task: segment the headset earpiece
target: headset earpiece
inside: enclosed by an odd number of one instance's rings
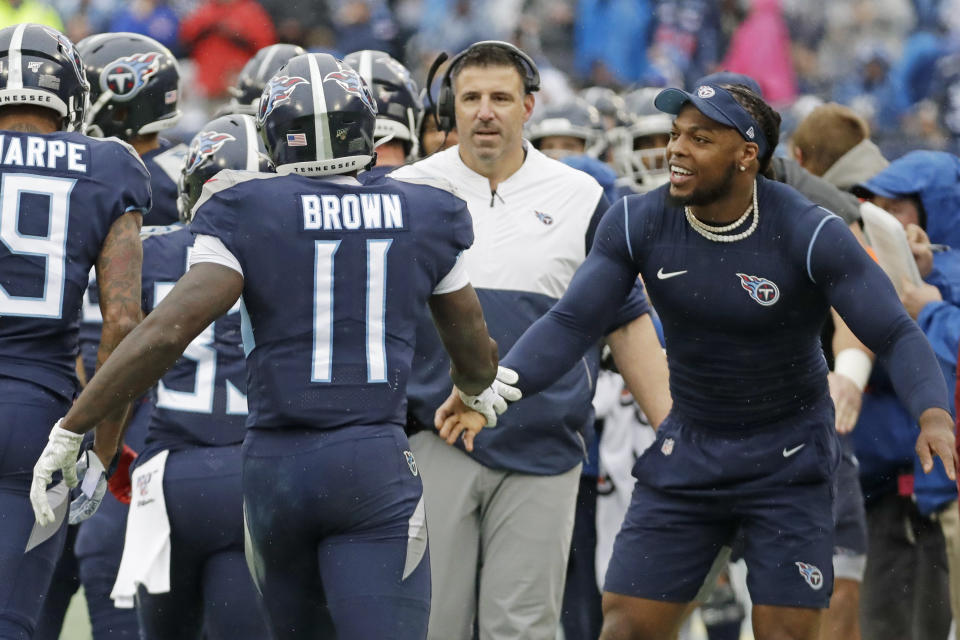
[[[455,126],[456,117],[455,110],[455,96],[450,75],[446,74],[439,90],[437,105],[437,116],[438,128],[445,132],[450,132]]]

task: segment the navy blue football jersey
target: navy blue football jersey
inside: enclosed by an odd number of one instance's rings
[[[191,342],[180,359],[161,377],[156,390],[156,402],[146,443],[176,450],[185,446],[222,446],[242,442],[247,411],[245,359],[241,337],[239,301],[230,312],[213,323]],[[165,227],[145,227],[143,231],[143,294],[146,312],[151,311],[170,291],[185,272],[194,237],[187,228],[179,224]]]
[[[192,232],[217,237],[238,260],[244,274],[243,306],[244,344],[247,351],[249,427],[293,427],[324,429],[354,425],[405,424],[406,386],[411,367],[417,321],[425,312],[425,303],[473,239],[472,224],[464,202],[434,180],[414,185],[386,178],[368,187],[349,177],[324,178],[224,171],[205,185],[191,228]]]
[[[142,158],[150,174],[153,197],[153,205],[150,211],[144,216],[144,226],[160,226],[173,224],[179,222],[179,216],[177,207],[178,191],[177,185],[182,164],[188,150],[187,146],[181,143],[174,145],[164,139],[160,139],[160,146],[156,149],[144,153]]]
[[[375,166],[368,170],[358,173],[357,180],[366,185],[380,180],[398,168],[397,166]]]
[[[629,196],[610,208],[597,231],[595,245],[561,302],[525,334],[505,358],[502,365],[518,369],[524,395],[551,380],[556,358],[570,361],[595,339],[610,302],[622,299],[639,272],[663,324],[674,412],[696,423],[723,429],[755,428],[789,418],[817,406],[828,398],[827,369],[819,335],[832,305],[861,340],[887,362],[896,363],[897,387],[915,417],[928,407],[948,408],[946,386],[927,340],[904,310],[888,278],[860,246],[841,218],[815,205],[789,186],[762,178],[758,178],[759,223],[754,233],[736,242],[715,242],[700,236],[686,220],[683,208],[668,204],[666,186],[642,196]],[[550,357],[543,357],[547,345],[551,347]]]
[[[127,211],[147,211],[152,203],[148,171],[132,149],[114,139],[96,140],[75,133],[25,134],[6,131],[0,134],[0,314],[0,375],[30,380],[68,398],[74,395],[76,386],[77,322],[89,274],[112,224]]]

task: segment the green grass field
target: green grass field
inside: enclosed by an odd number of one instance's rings
[[[60,640],[92,640],[91,629],[88,616],[85,599],[81,588],[72,599],[65,618]]]

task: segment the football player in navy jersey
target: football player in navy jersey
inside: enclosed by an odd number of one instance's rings
[[[144,226],[167,224],[177,221],[177,177],[186,149],[184,144],[174,145],[159,136],[158,132],[176,125],[179,120],[179,72],[176,60],[164,46],[149,37],[132,33],[107,33],[88,37],[76,44],[90,88],[91,103],[84,120],[85,134],[95,137],[116,137],[128,143],[137,151],[150,173],[153,202],[151,210],[144,215]],[[94,638],[138,637],[138,624],[134,611],[114,607],[110,594],[120,561],[127,506],[112,495],[104,495],[104,502],[90,519],[83,522],[76,533],[69,536],[44,608],[37,638],[57,638],[68,601],[78,584],[64,577],[63,572],[73,563],[84,588]],[[82,385],[91,378],[95,370],[102,322],[98,306],[98,293],[95,275],[92,271],[83,303],[79,328],[80,361],[77,370]],[[124,457],[126,462],[142,449],[154,401],[151,391],[135,401],[132,415],[124,433]]]
[[[670,88],[657,95],[657,108],[676,116],[667,151],[671,174],[668,186],[620,201],[603,218],[593,248],[561,301],[516,342],[502,364],[516,371],[524,395],[541,390],[595,342],[640,273],[663,323],[674,408],[658,429],[657,440],[634,467],[637,484],[628,514],[617,538],[605,585],[603,638],[665,638],[675,633],[688,602],[696,595],[719,550],[739,528],[743,530],[755,635],[760,638],[816,639],[821,611],[829,603],[833,579],[833,480],[840,457],[819,332],[833,305],[862,341],[888,363],[895,388],[921,427],[916,448],[925,471],[931,471],[937,455],[953,478],[957,459],[944,381],[929,344],[902,307],[888,278],[863,250],[840,217],[812,204],[792,188],[764,178],[779,131],[779,115],[745,87],[705,84],[692,93]]]
[[[458,444],[454,434],[434,430],[435,412],[451,392],[447,357],[425,316],[417,336],[414,370],[408,388],[408,426],[411,444],[422,466],[425,501],[430,520],[433,593],[429,640],[471,637],[476,622],[479,636],[510,640],[544,640],[556,637],[574,521],[581,466],[587,451],[582,433],[592,427],[594,386],[600,358],[599,344],[572,367],[556,371],[563,376],[547,391],[515,407],[499,429],[480,431],[474,451]],[[540,82],[536,64],[523,51],[503,41],[482,41],[455,55],[442,77],[435,113],[444,129],[457,125],[459,144],[390,173],[392,178],[453,181],[470,209],[476,240],[464,256],[492,335],[502,345],[510,345],[557,302],[590,249],[597,224],[609,206],[598,181],[543,154],[523,138],[523,124],[531,116]],[[639,282],[606,329],[606,338],[625,380],[656,425],[669,411],[666,363]]]
[[[103,321],[99,358],[102,362],[139,320],[141,248],[138,236],[142,213],[150,208],[150,184],[145,167],[131,148],[115,140],[97,141],[80,134],[88,90],[81,61],[69,39],[50,27],[24,23],[0,30],[0,62],[6,72],[0,80],[0,252],[0,431],[0,510],[4,522],[0,548],[0,638],[31,638],[56,561],[64,543],[67,486],[77,485],[76,472],[67,474],[50,489],[50,500],[61,505],[46,527],[35,529],[27,499],[30,469],[44,445],[53,450],[70,449],[75,460],[79,438],[56,428],[45,436],[50,419],[66,410],[76,392],[77,317],[91,267],[95,267],[103,288],[100,303]],[[99,427],[93,450],[83,455],[90,481],[84,484],[84,496],[105,490],[105,471],[114,455],[127,408],[118,406]],[[37,486],[43,496],[47,482]]]
[[[246,375],[240,325],[239,303],[202,331],[160,381],[144,447],[138,456],[131,483],[134,490],[117,582],[111,595],[119,608],[136,605],[142,639],[217,638],[265,638],[270,636],[244,557],[240,464],[240,450],[246,416]],[[208,122],[193,140],[181,173],[179,206],[184,222],[189,222],[190,211],[197,200],[203,183],[223,169],[265,171],[269,163],[252,115],[230,115]],[[143,228],[143,304],[148,313],[167,295],[186,270],[195,237],[185,225]],[[158,587],[152,573],[159,549],[170,549],[163,561],[168,580]]]
[[[91,381],[57,428],[67,433],[87,432],[118,404],[143,392],[161,376],[200,333],[242,299],[241,328],[247,356],[248,418],[241,458],[248,566],[263,597],[276,638],[424,638],[429,614],[430,574],[419,470],[404,433],[405,393],[418,317],[428,303],[452,361],[451,376],[471,405],[485,410],[492,425],[505,397],[518,397],[495,385],[497,348],[487,333],[479,303],[458,258],[472,241],[471,221],[464,202],[441,180],[404,182],[388,179],[364,188],[352,175],[372,161],[375,112],[372,98],[355,70],[325,54],[295,56],[268,84],[259,104],[258,123],[278,174],[224,171],[205,184],[190,227],[196,237],[187,272],[132,336]],[[34,485],[44,483],[54,467],[74,468],[75,448],[46,449]],[[32,494],[39,523],[51,519],[50,506],[42,492]],[[149,491],[150,477],[133,490]]]
[[[417,87],[408,69],[387,53],[374,50],[363,50],[349,54],[343,61],[354,68],[365,82],[376,103],[377,111],[374,139],[377,156],[375,166],[359,174],[358,179],[365,184],[384,175],[418,156],[419,150],[417,127],[424,114],[424,107]]]

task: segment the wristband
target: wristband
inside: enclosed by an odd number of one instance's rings
[[[843,375],[849,379],[863,392],[869,379],[872,368],[872,361],[868,355],[862,350],[855,348],[842,349],[835,357],[834,368],[834,373]]]

